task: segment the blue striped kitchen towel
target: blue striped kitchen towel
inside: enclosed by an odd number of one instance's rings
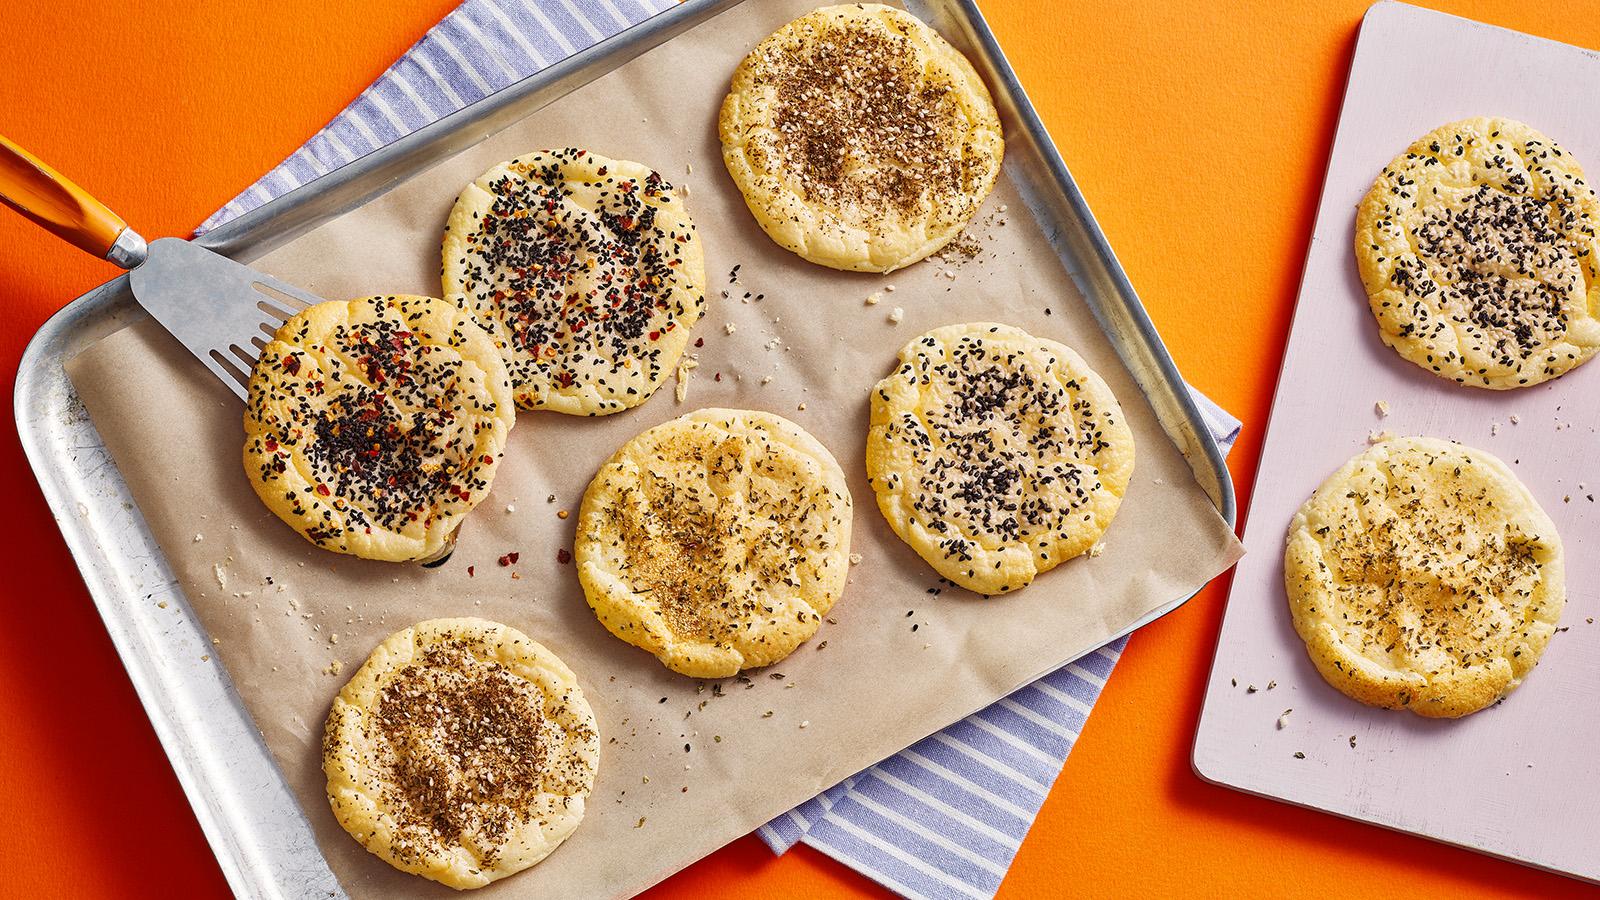
[[[758,829],[760,837],[778,854],[803,841],[905,896],[923,898],[992,898],[1125,645],[1125,638],[1108,645],[834,787]],[[295,153],[205,221],[196,232],[207,231],[675,4],[668,0],[465,0],[343,111]],[[1227,451],[1239,433],[1239,422],[1198,392],[1193,392],[1206,424]]]

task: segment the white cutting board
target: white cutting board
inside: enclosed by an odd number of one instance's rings
[[[1475,115],[1498,115],[1525,121],[1566,147],[1600,179],[1600,54],[1416,7],[1384,1],[1369,9],[1361,28],[1244,535],[1248,553],[1237,568],[1195,744],[1193,766],[1208,781],[1592,880],[1600,880],[1600,625],[1585,620],[1600,615],[1600,506],[1586,495],[1600,496],[1600,359],[1546,385],[1506,393],[1466,388],[1425,372],[1381,344],[1353,259],[1353,211],[1381,168],[1412,141],[1441,124]],[[1449,437],[1488,451],[1510,463],[1554,520],[1567,548],[1568,600],[1559,632],[1526,682],[1498,706],[1452,722],[1360,706],[1329,687],[1314,670],[1290,622],[1282,580],[1282,539],[1293,513],[1327,475],[1366,445],[1371,430]],[[1392,407],[1386,419],[1373,409],[1381,399]]]

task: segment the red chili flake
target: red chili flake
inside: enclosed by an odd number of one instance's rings
[[[704,345],[704,339],[705,338],[701,337],[696,339],[694,346],[697,348],[702,348]]]
[[[317,494],[326,497],[331,495],[331,492],[327,485],[319,483],[315,489]]]
[[[660,339],[660,331],[651,331],[648,336],[650,340],[654,341]]]
[[[292,355],[283,358],[281,365],[283,369],[293,375],[298,374],[300,367],[300,360],[298,356]]]
[[[520,552],[511,552],[500,557],[498,560],[499,565],[503,567],[509,566],[517,562],[520,556]]]
[[[474,577],[475,566],[468,566],[467,571],[469,578]]]
[[[570,562],[572,557],[569,551],[564,548],[559,548],[557,552],[557,561],[561,564],[566,564]]]
[[[482,462],[487,465],[489,464],[493,464],[493,457],[489,455],[485,455],[481,457]]]
[[[722,380],[722,376],[720,372],[716,372],[714,376],[714,381],[719,382]]]
[[[265,442],[265,449],[270,452],[276,452],[279,446],[276,440],[268,437]]]

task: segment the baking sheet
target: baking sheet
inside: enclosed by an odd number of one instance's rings
[[[1527,122],[1568,148],[1593,174],[1600,170],[1600,125],[1591,100],[1600,93],[1600,54],[1397,3],[1379,3],[1367,13],[1356,50],[1254,494],[1245,541],[1249,552],[1235,576],[1194,751],[1197,772],[1219,783],[1591,879],[1600,878],[1594,838],[1600,824],[1600,625],[1600,562],[1595,536],[1600,520],[1600,467],[1596,463],[1600,363],[1592,362],[1542,386],[1506,392],[1466,389],[1427,373],[1381,344],[1352,256],[1354,209],[1381,168],[1418,137],[1445,122],[1476,115],[1502,115]],[[1317,675],[1290,623],[1282,581],[1282,541],[1292,515],[1323,479],[1381,431],[1447,437],[1486,450],[1509,463],[1555,521],[1565,545],[1568,597],[1559,632],[1528,679],[1501,704],[1458,721],[1428,721],[1408,713],[1367,708],[1343,697]],[[1294,710],[1280,731],[1275,723],[1286,708]],[[1380,399],[1391,406],[1386,418],[1374,409]]]
[[[601,771],[585,824],[567,845],[534,870],[486,889],[510,896],[558,889],[585,896],[631,894],[860,769],[1079,655],[1156,609],[1191,593],[1238,557],[1238,545],[1123,369],[1009,180],[1002,182],[970,234],[982,248],[976,259],[952,266],[930,261],[886,278],[842,274],[812,266],[775,247],[755,226],[722,169],[713,125],[728,75],[746,49],[811,3],[743,4],[257,261],[255,265],[330,298],[378,292],[437,292],[437,240],[458,188],[494,162],[536,147],[574,145],[646,162],[682,185],[706,243],[712,291],[687,404],[674,403],[671,383],[640,409],[598,420],[526,413],[514,431],[493,494],[467,523],[453,560],[435,571],[335,557],[309,546],[262,508],[238,468],[239,405],[151,321],[120,331],[77,357],[69,371],[193,606],[217,642],[209,654],[225,665],[306,811],[335,872],[351,894],[444,894],[444,888],[395,872],[344,836],[325,809],[317,743],[329,699],[377,640],[419,618],[477,614],[507,622],[547,644],[576,669],[599,719],[604,744]],[[715,685],[681,678],[605,632],[583,602],[572,568],[557,562],[556,550],[572,546],[570,511],[599,462],[627,437],[705,404],[766,408],[795,419],[829,445],[848,471],[857,507],[854,549],[865,557],[828,625],[784,664]],[[891,369],[898,348],[925,328],[990,317],[1071,343],[1104,374],[1122,400],[1140,445],[1136,476],[1101,557],[1071,562],[1018,595],[987,602],[953,589],[934,596],[935,576],[883,525],[861,471],[869,387]],[[515,566],[496,564],[508,551],[521,554]],[[863,299],[895,284],[875,307]],[[893,306],[905,309],[899,326],[887,321]]]

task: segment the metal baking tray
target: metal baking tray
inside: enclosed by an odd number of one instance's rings
[[[121,276],[75,299],[42,326],[23,355],[15,388],[16,419],[23,447],[105,625],[231,887],[241,898],[345,897],[314,841],[313,833],[219,662],[202,660],[210,644],[64,371],[64,362],[106,335],[146,317]],[[1164,427],[1225,520],[1235,522],[1235,498],[1223,457],[1111,248],[973,0],[908,0],[907,7],[963,50],[987,79],[1008,130],[1005,168]],[[331,217],[363,204],[404,180],[741,1],[689,0],[205,234],[197,243],[247,263]],[[1130,632],[1184,603],[1179,599],[1135,623]]]

